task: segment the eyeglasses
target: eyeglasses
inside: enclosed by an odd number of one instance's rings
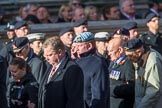
[[[81,3],[72,3],[72,5],[77,6],[81,6]]]
[[[19,54],[23,52],[24,50],[25,49],[29,46],[25,46],[25,47],[20,50],[21,51],[15,52],[15,53]]]

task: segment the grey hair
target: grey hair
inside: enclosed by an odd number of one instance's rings
[[[124,3],[126,3],[124,2],[128,0],[119,0],[119,8],[121,9],[122,8]]]

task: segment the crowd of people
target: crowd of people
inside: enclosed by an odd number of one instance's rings
[[[19,9],[17,13],[19,14],[15,15],[6,15],[10,17],[6,20],[14,19],[17,21],[25,20],[29,22],[30,23],[38,24],[47,23],[51,23],[70,22],[74,22],[79,19],[81,18],[85,18],[89,21],[93,21],[110,20],[127,20],[125,19],[131,20],[140,19],[144,19],[146,15],[150,13],[154,13],[159,16],[162,16],[162,2],[159,0],[149,0],[148,5],[148,10],[145,9],[145,13],[140,12],[137,8],[136,8],[138,4],[136,5],[133,0],[119,0],[119,4],[104,4],[104,6],[100,7],[98,7],[94,5],[84,5],[84,1],[80,0],[69,0],[69,3],[63,4],[59,7],[58,11],[58,15],[52,15],[48,8],[42,5],[32,3],[34,4],[28,4],[22,5]],[[0,9],[0,25],[5,25],[8,21],[6,23],[5,15],[5,11],[2,6]]]
[[[28,15],[21,17],[24,20],[13,20],[9,21],[5,28],[8,39],[0,49],[0,108],[161,108],[162,104],[162,44],[162,33],[160,33],[160,14],[154,13],[153,8],[145,15],[145,27],[149,28],[147,32],[138,34],[138,25],[134,20],[140,18],[138,15],[125,13],[129,6],[134,9],[133,0],[120,0],[120,7],[123,18],[131,20],[120,27],[115,29],[112,33],[105,31],[93,33],[89,30],[88,23],[89,19],[87,18],[98,19],[87,14],[89,11],[85,11],[81,4],[75,3],[75,10],[77,14],[82,11],[85,15],[83,13],[79,15],[84,17],[66,17],[64,8],[69,11],[74,8],[68,5],[62,5],[59,12],[59,18],[57,22],[63,21],[64,22],[73,21],[73,26],[60,29],[59,35],[52,35],[47,39],[45,33],[30,33],[29,21],[25,20]],[[38,8],[31,9],[37,13],[31,15],[39,15],[38,21],[51,23],[50,19],[44,21],[43,18],[44,14],[40,11],[45,9],[47,14],[48,12],[43,6]],[[95,6],[89,6],[84,9],[92,9],[96,10]],[[109,16],[106,13],[103,17]],[[113,7],[113,11],[118,11]],[[69,3],[74,4],[74,2]]]

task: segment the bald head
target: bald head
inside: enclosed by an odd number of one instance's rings
[[[118,37],[111,39],[108,44],[107,51],[108,49],[108,53],[110,57],[111,61],[115,61],[119,58],[124,54],[124,49],[122,48],[123,40],[120,38],[116,38]]]
[[[116,38],[112,38],[109,42],[109,46],[114,47],[112,48],[117,48],[121,46],[122,46],[123,42],[123,40],[119,37],[114,37]]]

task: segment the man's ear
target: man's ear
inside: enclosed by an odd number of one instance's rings
[[[63,53],[62,52],[62,50],[60,49],[56,52],[59,54]]]
[[[146,25],[149,26],[149,22],[147,22]]]
[[[26,71],[26,67],[24,67],[22,68],[23,72]]]
[[[119,47],[118,51],[121,53],[119,54],[123,53],[124,49],[121,47]]]
[[[135,49],[135,53],[140,56],[142,53],[141,48],[140,48],[136,50]]]
[[[89,50],[93,48],[93,47],[92,43],[88,43],[88,45],[87,45]]]

